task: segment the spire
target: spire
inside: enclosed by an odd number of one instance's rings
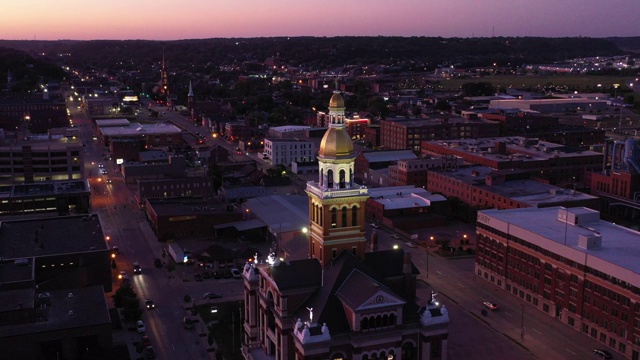
[[[188,97],[194,97],[192,86],[192,84],[191,79],[189,83],[189,88]]]

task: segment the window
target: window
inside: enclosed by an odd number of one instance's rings
[[[358,224],[358,207],[354,205],[352,208],[352,226],[357,226]]]
[[[331,227],[333,228],[337,227],[337,210],[336,208],[332,208],[331,211]]]
[[[348,224],[347,218],[347,214],[348,210],[346,206],[342,208],[341,215],[341,223],[342,227],[346,227]]]

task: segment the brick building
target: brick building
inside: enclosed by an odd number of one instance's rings
[[[416,159],[406,159],[398,160],[395,165],[390,165],[388,174],[389,180],[389,186],[395,186],[412,185],[416,187],[425,188],[427,187],[429,171],[441,169],[450,170],[454,170],[463,164],[462,158],[451,156],[430,156]]]
[[[640,355],[640,268],[637,261],[640,256],[640,235],[635,231],[601,220],[597,211],[585,208],[552,207],[503,210],[483,210],[478,213],[477,232],[477,246],[475,270],[477,275],[504,290],[504,294],[512,294],[540,312],[585,334],[616,350],[628,359],[638,359]]]
[[[420,151],[421,141],[426,140],[432,140],[478,138],[499,136],[499,124],[494,121],[479,119],[450,118],[436,119],[389,119],[380,121],[380,146],[388,150],[399,149],[409,149],[416,152]]]
[[[490,167],[497,170],[508,169],[518,169],[531,171],[531,178],[562,187],[581,188],[584,184],[584,171],[601,168],[603,154],[592,151],[585,151],[577,148],[521,137],[502,137],[500,138],[492,138],[457,140],[441,141],[422,141],[422,155],[454,155],[463,158],[466,163]]]
[[[427,190],[431,192],[441,194],[448,198],[455,197],[470,207],[485,209],[491,208],[500,209],[507,209],[531,207],[571,206],[569,207],[582,206],[598,210],[600,206],[600,201],[597,197],[575,191],[571,189],[565,189],[529,179],[529,171],[515,170],[494,170],[490,168],[481,166],[470,166],[451,171],[434,170],[430,172]]]

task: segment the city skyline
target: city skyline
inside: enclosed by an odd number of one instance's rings
[[[543,0],[532,2],[505,0],[494,0],[489,4],[472,0],[427,1],[421,0],[402,0],[391,3],[381,0],[341,2],[336,0],[302,2],[290,0],[271,1],[245,0],[240,2],[225,0],[216,1],[186,0],[179,3],[163,0],[152,2],[128,2],[117,0],[105,3],[89,3],[76,0],[62,0],[55,2],[36,0],[4,3],[0,17],[0,40],[91,40],[95,39],[124,40],[132,39],[163,40],[297,36],[363,36],[488,37],[494,36],[517,37],[612,37],[640,36],[635,21],[640,9],[640,2],[613,0],[606,2],[591,0],[566,0],[562,2]]]

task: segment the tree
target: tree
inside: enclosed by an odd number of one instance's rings
[[[125,305],[126,299],[132,298],[136,298],[137,301],[137,296],[135,292],[133,291],[131,287],[127,286],[123,286],[118,289],[115,293],[113,297],[114,304],[116,308],[121,308]]]
[[[125,321],[131,322],[136,321],[141,319],[143,312],[141,308],[139,298],[138,300],[137,296],[133,298],[125,298],[123,306],[122,314]]]

